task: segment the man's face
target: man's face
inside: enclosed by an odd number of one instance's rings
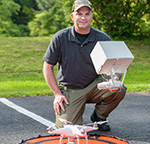
[[[82,33],[82,31],[88,31],[90,30],[90,26],[93,18],[93,14],[91,10],[92,9],[87,8],[89,7],[83,6],[85,7],[82,7],[76,11],[71,14],[71,17],[74,22],[75,28],[76,31],[80,33]]]

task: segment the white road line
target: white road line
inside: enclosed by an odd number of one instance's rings
[[[35,120],[44,125],[48,127],[52,125],[54,125],[54,123],[40,116],[25,109],[17,105],[5,98],[0,98],[0,102],[1,102],[9,107],[10,107],[19,112]]]

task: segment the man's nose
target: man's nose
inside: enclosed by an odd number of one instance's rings
[[[82,15],[81,19],[86,19],[85,15]]]

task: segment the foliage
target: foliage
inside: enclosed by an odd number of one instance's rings
[[[104,31],[113,38],[124,39],[129,38],[127,39],[138,38],[142,38],[149,37],[150,35],[150,1],[148,0],[112,0],[114,1],[106,0],[105,1],[99,0],[90,0],[93,5],[94,16],[92,25],[97,28]],[[71,13],[71,8],[74,1],[75,0],[61,0],[67,13]]]
[[[37,8],[35,5],[36,1],[35,3],[35,0],[24,0],[22,1],[18,0],[14,0],[14,2],[20,5],[20,9],[17,15],[15,14],[17,13],[13,13],[12,15],[12,19],[14,23],[20,25],[20,24],[27,25],[29,21],[31,21],[34,17],[34,11],[33,6],[36,10]]]
[[[58,0],[36,0],[37,3],[39,8],[42,12],[44,11],[48,11],[53,7],[56,2],[58,2]]]
[[[12,14],[13,13],[17,14],[20,8],[20,6],[16,3],[12,1],[14,0],[10,0],[4,1],[6,0],[0,0],[0,35],[5,36],[13,36],[18,35],[19,31],[19,29],[16,24],[14,24],[11,18]]]
[[[14,0],[14,2],[18,3],[20,5],[20,9],[18,13],[19,14],[13,13],[11,18],[12,18],[13,23],[17,24],[20,30],[21,36],[29,36],[29,32],[28,23],[33,20],[33,19],[35,16],[35,10],[38,10],[38,8],[35,0],[24,0],[22,1],[18,0]]]
[[[143,33],[142,31],[143,27],[140,26],[146,24],[143,18],[146,14],[150,13],[150,1],[148,0],[118,0],[111,2],[113,1],[107,0],[104,2],[105,1],[97,0],[98,1],[91,0],[92,3],[93,1],[93,7],[94,11],[97,15],[96,16],[98,17],[94,17],[95,23],[98,27],[102,26],[105,31],[114,38],[114,37],[118,37],[123,39],[126,38],[130,38],[139,37],[139,38],[148,36],[150,34],[146,33]],[[100,20],[101,17],[101,22]]]
[[[30,35],[33,36],[46,36],[52,34],[53,34],[59,30],[64,28],[68,26],[68,23],[66,19],[65,18],[64,11],[63,13],[62,6],[59,4],[61,3],[55,3],[55,5],[48,11],[46,11],[42,13],[36,15],[35,19],[31,22],[29,23]]]
[[[34,9],[37,9],[37,4],[36,6],[35,0],[22,0],[24,1],[16,0],[0,0],[0,35],[3,36],[28,36],[29,34],[29,30],[27,26],[28,22],[31,21],[34,17]]]
[[[0,0],[0,36],[30,36],[46,36],[54,33],[59,30],[72,24],[70,17],[71,10],[74,0]],[[148,0],[104,0],[106,1],[98,0],[90,0],[93,5],[94,16],[93,21],[91,25],[105,32],[114,39],[141,39],[145,38],[150,37],[150,1]]]
[[[74,2],[74,0],[61,0],[61,2],[64,8],[64,10],[66,14],[70,14],[72,10],[72,6]]]

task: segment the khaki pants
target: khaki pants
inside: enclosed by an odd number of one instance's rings
[[[126,92],[126,88],[124,86],[123,89],[119,92],[111,93],[110,91],[106,90],[98,90],[97,85],[100,82],[104,81],[102,77],[99,76],[99,77],[94,80],[91,84],[86,87],[82,89],[71,89],[64,86],[60,86],[60,88],[63,94],[67,99],[69,103],[69,105],[67,105],[64,103],[65,108],[65,112],[64,113],[61,109],[61,115],[56,115],[56,127],[59,128],[63,127],[64,122],[63,124],[58,118],[66,119],[64,120],[70,121],[74,124],[82,124],[83,119],[82,116],[84,112],[86,103],[95,103],[95,110],[98,117],[102,119],[106,119],[111,112],[117,107],[120,102],[124,97]]]

